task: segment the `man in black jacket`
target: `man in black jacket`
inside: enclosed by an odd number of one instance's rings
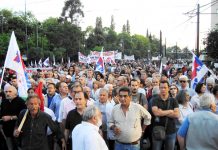
[[[13,133],[16,121],[21,110],[26,108],[26,106],[24,100],[19,97],[17,93],[17,89],[14,86],[8,85],[4,88],[5,97],[7,98],[3,99],[2,98],[0,117],[2,121],[2,128],[4,133],[6,137],[6,141],[8,149],[11,150],[16,149],[15,146],[16,148],[15,140],[13,136]]]
[[[37,95],[32,95],[27,98],[26,104],[29,111],[27,115],[21,131],[18,130],[18,127],[20,124],[26,111],[27,110],[22,111],[19,116],[18,119],[14,132],[14,136],[16,137],[20,137],[21,141],[21,146],[22,150],[30,150],[28,149],[35,150],[48,150],[48,144],[46,134],[47,128],[48,126],[60,141],[61,139],[62,145],[62,150],[65,150],[66,146],[63,134],[58,126],[52,119],[49,115],[41,111],[40,110],[40,100]]]

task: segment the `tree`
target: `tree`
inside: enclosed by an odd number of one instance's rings
[[[130,27],[129,20],[127,20],[126,29],[126,31],[129,35],[130,33]]]
[[[114,16],[112,14],[111,18],[111,22],[110,29],[113,31],[115,31],[115,27]]]
[[[80,20],[78,20],[80,16],[84,17],[84,12],[83,14],[82,7],[83,7],[81,2],[79,1],[81,0],[66,0],[65,3],[65,4],[62,10],[61,16],[63,17],[61,21],[67,21],[67,18],[69,18],[71,23],[74,24],[78,24],[78,21]]]
[[[206,49],[208,56],[209,56],[214,59],[218,59],[218,28],[216,29],[215,29],[209,32],[207,37],[205,41],[204,42],[205,46],[206,44]]]
[[[127,30],[125,23],[122,28],[122,32],[124,33],[128,31]]]

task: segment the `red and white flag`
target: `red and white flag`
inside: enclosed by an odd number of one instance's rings
[[[20,52],[16,39],[14,32],[13,30],[11,37],[7,53],[5,61],[4,68],[8,68],[14,70],[17,74],[18,89],[18,93],[20,97],[27,97],[27,91],[28,89],[27,82],[25,74],[25,72],[21,56]]]

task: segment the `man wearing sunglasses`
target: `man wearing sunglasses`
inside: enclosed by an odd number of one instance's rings
[[[196,93],[193,89],[189,88],[188,77],[184,75],[182,75],[179,77],[180,89],[178,90],[187,90],[189,95],[191,96],[191,97],[195,95]]]

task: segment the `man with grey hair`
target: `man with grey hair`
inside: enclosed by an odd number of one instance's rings
[[[215,111],[214,109],[215,103],[215,99],[213,95],[208,93],[206,93],[200,97],[200,105],[202,109],[202,110],[191,114],[187,117],[179,129],[178,134],[178,140],[180,145],[180,149],[194,150],[199,149],[205,149],[209,150],[218,149],[218,130],[216,130],[218,127],[218,116],[212,112],[210,110]]]
[[[100,110],[96,107],[96,106],[92,105],[88,107],[87,107],[84,112],[83,115],[83,120],[81,124],[77,125],[74,129],[72,133],[72,149],[75,150],[108,150],[107,146],[105,142],[99,133],[99,127],[101,126],[102,122],[102,118]]]
[[[21,110],[26,108],[26,106],[24,100],[19,97],[17,93],[17,89],[13,86],[9,85],[4,88],[4,92],[6,97],[7,98],[2,100],[0,111],[0,117],[3,122],[2,123],[2,128],[5,134],[6,138],[6,143],[9,150],[11,150],[16,147],[15,140],[13,136],[13,133],[16,121]]]

